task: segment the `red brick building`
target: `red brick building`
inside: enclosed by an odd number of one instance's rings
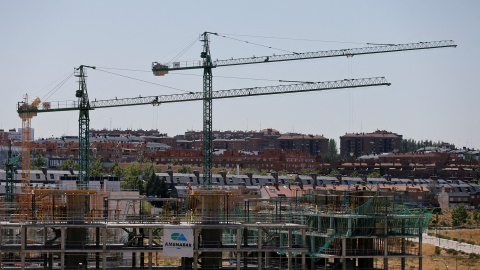
[[[383,130],[378,130],[372,133],[348,133],[340,137],[340,152],[341,156],[346,157],[358,157],[363,155],[372,154],[376,154],[393,152],[401,149],[402,135],[401,135]]]
[[[306,152],[313,156],[321,155],[327,153],[328,149],[328,139],[322,136],[318,135],[308,135],[293,133],[285,134],[277,138],[278,144],[280,149],[287,150],[297,150],[302,152]]]

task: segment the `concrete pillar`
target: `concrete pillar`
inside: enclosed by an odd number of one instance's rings
[[[149,270],[153,269],[152,268],[152,259],[153,261],[152,255],[151,248],[152,250],[153,244],[153,228],[149,228],[148,231],[149,250],[150,250],[148,253],[148,266]]]
[[[237,228],[237,232],[236,239],[237,243],[236,244],[236,251],[237,249],[236,256],[236,270],[240,270],[240,261],[241,255],[240,257],[241,251],[240,253],[241,245],[241,229],[239,228]]]
[[[342,243],[342,268],[343,270],[347,270],[346,251],[346,245],[347,247],[346,240],[348,239],[344,238],[343,238],[341,239]]]
[[[103,250],[102,255],[103,253],[102,260],[102,269],[105,270],[107,269],[107,254],[106,250],[107,238],[107,228],[105,227],[103,228],[102,229],[102,242]]]
[[[258,253],[258,270],[261,270],[262,268],[262,236],[262,228],[260,227],[258,227],[258,240],[257,240],[259,252]]]
[[[198,247],[199,235],[198,230],[197,228],[193,228],[194,240],[194,252],[193,250],[194,256],[194,269],[197,270],[198,268]]]
[[[290,249],[293,245],[293,237],[292,230],[290,227],[288,230],[288,246]],[[292,268],[292,255],[293,255],[291,251],[289,251],[288,254],[288,259],[287,257],[288,263],[288,270],[291,270]]]
[[[420,218],[419,227],[419,249],[418,253],[419,257],[419,270],[422,270],[422,251],[422,234],[423,222],[423,218]]]
[[[387,270],[388,270],[388,237],[384,238],[384,269]],[[388,236],[388,219],[389,218],[385,217],[384,222],[384,235],[387,236]]]
[[[22,226],[21,229],[21,265],[21,269],[24,270],[25,268],[25,255],[26,243],[27,231],[25,226]]]
[[[66,229],[65,227],[61,227],[60,229],[61,233],[60,242],[61,249],[60,258],[61,269],[65,269],[65,250],[66,242],[65,244],[66,238]]]
[[[307,247],[306,242],[306,230],[304,227],[302,230],[302,247],[305,248]],[[302,270],[306,270],[306,252],[302,252]]]
[[[98,250],[100,246],[100,229],[101,228],[97,227],[95,229],[95,245]],[[99,269],[100,267],[100,253],[96,251],[95,256],[96,269]]]
[[[405,239],[403,236],[401,239],[401,250],[402,254],[401,261],[401,269],[405,269],[406,262],[405,261]],[[405,235],[405,219],[402,219],[402,235]]]
[[[3,240],[4,236],[3,235],[4,231],[2,227],[0,227],[0,265],[2,265],[2,255],[1,257],[2,252],[1,252],[3,244]]]

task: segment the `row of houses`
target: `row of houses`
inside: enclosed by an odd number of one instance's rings
[[[477,181],[446,180],[438,179],[416,179],[386,178],[346,177],[339,175],[333,177],[312,175],[308,176],[303,175],[291,176],[280,176],[275,173],[265,176],[249,174],[243,175],[232,175],[224,173],[213,175],[211,186],[238,189],[240,194],[256,195],[266,199],[278,197],[297,197],[306,191],[317,190],[341,190],[395,191],[405,193],[413,203],[426,206],[438,206],[444,209],[452,208],[461,203],[465,204],[468,209],[474,209],[480,205],[480,186]],[[200,188],[209,183],[205,183],[202,175],[197,172],[190,174],[181,174],[169,172],[156,174],[169,183],[175,190],[175,196],[185,197],[189,190]]]
[[[471,180],[416,179],[396,178],[388,177],[384,178],[348,177],[338,175],[334,177],[313,175],[279,175],[275,173],[263,176],[250,173],[243,175],[235,175],[224,172],[212,175],[212,183],[206,183],[202,175],[197,170],[190,174],[180,174],[169,170],[164,173],[156,173],[162,180],[166,181],[174,197],[185,198],[189,191],[209,185],[236,191],[240,195],[250,198],[296,197],[301,193],[311,190],[345,190],[396,191],[404,192],[414,203],[429,206],[439,206],[443,209],[448,209],[462,203],[470,209],[475,209],[480,203],[480,186],[477,181]],[[44,170],[31,170],[30,181],[31,188],[44,189],[77,189],[78,172],[72,170],[68,171]],[[120,183],[122,179],[112,175],[105,175],[101,177],[91,177],[89,188],[100,191],[121,191]],[[21,194],[21,169],[14,175],[14,194]],[[6,176],[5,171],[0,170],[0,195],[5,194],[5,182]]]

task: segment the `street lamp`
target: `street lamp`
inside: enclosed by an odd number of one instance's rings
[[[445,266],[447,270],[449,269],[448,265],[443,261],[441,260],[435,259],[432,261],[438,261],[442,262]]]

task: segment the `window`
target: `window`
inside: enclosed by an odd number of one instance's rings
[[[36,174],[36,179],[40,179],[40,174]]]
[[[54,179],[54,174],[50,174],[50,179]]]

